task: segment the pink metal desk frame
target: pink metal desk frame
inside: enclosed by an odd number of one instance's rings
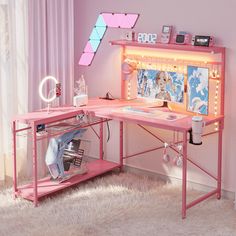
[[[155,118],[149,118],[143,117],[139,115],[120,113],[118,112],[112,113],[110,108],[106,109],[105,108],[101,109],[94,110],[94,114],[99,117],[120,121],[120,161],[123,166],[123,159],[129,158],[138,155],[142,154],[159,149],[163,148],[163,145],[156,148],[133,154],[125,157],[123,154],[123,122],[129,122],[137,124],[138,126],[163,143],[165,142],[162,138],[154,134],[145,127],[143,126],[150,126],[167,130],[180,132],[183,136],[183,140],[179,143],[183,143],[183,155],[182,178],[182,218],[186,218],[186,210],[208,198],[216,194],[218,199],[222,198],[221,197],[221,185],[222,153],[222,140],[223,120],[223,116],[211,117],[210,116],[205,118],[206,126],[214,123],[219,121],[219,129],[218,131],[205,134],[207,136],[213,134],[218,133],[218,165],[217,176],[215,176],[202,167],[197,163],[190,159],[187,154],[188,133],[191,128],[191,116],[178,120],[174,122],[170,121],[159,120]],[[187,203],[187,191],[186,193],[187,185],[187,161],[194,165],[211,177],[217,181],[217,185],[216,189],[209,193],[208,193],[189,203]],[[170,147],[176,152],[178,152],[175,147]]]
[[[139,106],[137,105],[139,104],[122,101],[111,101],[91,100],[89,105],[80,109],[71,108],[72,110],[61,112],[54,112],[50,114],[40,112],[38,113],[31,113],[24,116],[16,117],[13,122],[13,150],[14,172],[14,193],[15,197],[19,195],[29,200],[33,201],[35,206],[37,206],[39,198],[55,192],[72,185],[76,184],[116,168],[122,168],[124,159],[159,149],[164,147],[162,145],[154,149],[148,150],[128,156],[124,156],[123,151],[123,122],[131,122],[136,124],[157,139],[163,143],[164,140],[151,132],[145,126],[150,126],[173,131],[177,131],[183,134],[183,156],[182,179],[182,218],[186,218],[186,210],[191,207],[217,193],[217,198],[220,199],[221,195],[221,177],[222,155],[222,142],[223,116],[211,117],[205,117],[206,126],[219,121],[218,140],[218,169],[216,177],[210,173],[198,164],[191,160],[187,155],[187,145],[188,141],[187,134],[191,127],[191,116],[175,121],[166,121],[155,118],[152,118],[111,111],[122,106],[129,105]],[[99,170],[95,173],[89,174],[86,177],[76,177],[72,180],[59,185],[58,184],[54,184],[47,179],[38,181],[37,176],[37,145],[36,126],[43,123],[47,124],[53,122],[67,119],[82,113],[89,114],[100,118],[101,120],[93,124],[88,124],[88,126],[96,124],[100,124],[100,135],[98,135],[100,144],[100,162],[91,167],[93,172],[97,169]],[[33,185],[29,185],[18,188],[17,186],[16,155],[16,133],[32,128],[33,148]],[[188,161],[199,168],[217,181],[217,186],[215,190],[187,204],[186,198],[187,194],[186,188],[187,184],[187,161]],[[102,160],[103,158],[103,122],[110,119],[120,121],[120,159],[118,164]],[[16,129],[16,122],[29,123],[30,127],[22,129]],[[39,194],[37,188],[41,189]],[[205,134],[210,135],[216,132]],[[171,148],[176,151],[174,147]]]
[[[39,198],[43,197],[61,190],[65,188],[79,183],[109,171],[115,168],[121,168],[123,163],[115,163],[103,160],[103,123],[107,121],[107,119],[102,118],[98,121],[85,125],[79,128],[91,127],[99,140],[99,155],[100,159],[92,162],[88,164],[89,172],[81,177],[81,175],[75,176],[66,182],[59,184],[51,181],[49,177],[38,180],[37,151],[37,141],[44,139],[47,139],[53,136],[59,135],[65,132],[72,131],[73,128],[51,135],[49,134],[38,138],[36,134],[37,125],[42,124],[50,125],[55,122],[65,121],[85,112],[89,109],[101,109],[111,104],[110,101],[95,99],[89,99],[89,105],[83,108],[68,107],[52,108],[50,114],[46,111],[39,111],[17,116],[13,119],[12,123],[13,145],[13,177],[14,197],[20,196],[33,202],[37,207]],[[32,150],[33,170],[33,183],[22,186],[18,186],[17,182],[17,149],[16,145],[17,141],[17,135],[22,133],[20,132],[31,132],[30,135],[32,139],[33,146]],[[112,102],[112,107],[121,106],[120,102],[117,100]],[[93,125],[100,125],[99,134],[93,129]],[[27,126],[24,128],[18,128],[18,124],[23,124]]]
[[[122,169],[123,163],[123,159],[162,148],[160,147],[131,155],[125,157],[123,154],[123,122],[131,122],[136,124],[161,142],[165,141],[148,130],[144,125],[180,132],[183,136],[183,156],[182,179],[182,218],[186,218],[186,210],[206,199],[216,194],[219,200],[221,197],[221,179],[222,157],[222,132],[224,124],[224,85],[225,63],[225,48],[221,47],[195,47],[190,45],[158,44],[140,44],[135,42],[119,41],[112,41],[111,45],[118,45],[122,47],[122,60],[124,59],[125,49],[127,46],[136,47],[140,47],[158,49],[178,50],[194,52],[219,53],[221,54],[221,93],[220,114],[222,115],[211,117],[209,116],[205,118],[206,125],[214,124],[215,122],[219,123],[218,131],[206,134],[206,135],[210,135],[214,133],[218,133],[218,157],[217,176],[215,176],[210,173],[204,168],[190,159],[187,155],[187,144],[188,140],[187,136],[188,132],[191,127],[191,118],[190,116],[173,123],[160,120],[125,114],[113,113],[112,114],[111,109],[129,104],[129,102],[109,101],[105,101],[93,100],[89,102],[89,106],[78,109],[73,109],[66,111],[53,113],[50,115],[39,113],[40,114],[35,113],[17,117],[13,121],[13,151],[14,173],[14,196],[20,195],[27,199],[34,201],[34,205],[37,206],[38,202],[38,198],[75,184],[111,170],[118,167]],[[91,167],[94,171],[96,168],[100,170],[90,175],[89,174],[83,178],[74,178],[71,182],[60,185],[60,187],[54,185],[49,187],[47,185],[52,185],[49,180],[45,180],[46,185],[39,186],[47,189],[38,196],[37,162],[36,126],[39,124],[50,123],[73,117],[82,112],[89,112],[100,118],[118,120],[120,123],[120,162],[119,164],[103,161],[103,124],[104,120],[101,120],[100,125],[100,136],[96,134],[100,140],[100,162]],[[17,186],[16,161],[16,133],[32,128],[33,150],[33,173],[34,177],[33,184],[19,189]],[[186,196],[187,196],[186,188],[187,184],[187,161],[194,165],[211,177],[217,181],[217,186],[215,190],[187,204]],[[19,121],[30,125],[29,127],[24,129],[17,129],[15,124]],[[124,98],[124,82],[122,79],[121,84],[121,97]],[[177,150],[172,147],[175,152]],[[33,197],[31,194],[33,191]],[[138,105],[134,103],[133,105]],[[90,126],[94,124],[89,124]]]
[[[92,127],[94,125],[100,125],[99,134],[93,129],[93,130],[99,139],[99,145],[100,149],[99,153],[100,159],[92,162],[88,164],[89,173],[72,177],[71,179],[65,182],[60,184],[50,181],[49,177],[39,180],[38,181],[37,150],[37,141],[64,133],[78,128],[74,128],[68,129],[66,131],[58,132],[55,134],[49,134],[41,137],[37,137],[36,133],[37,125],[42,124],[50,125],[55,122],[63,121],[68,119],[76,117],[78,115],[83,113],[83,109],[77,109],[72,107],[70,108],[61,108],[50,113],[45,112],[41,111],[26,114],[15,117],[12,123],[13,141],[13,164],[14,168],[13,177],[14,197],[21,196],[26,199],[33,201],[35,206],[39,205],[38,204],[38,199],[47,195],[53,193],[70,186],[74,185],[91,178],[104,173],[118,167],[120,167],[120,163],[116,163],[110,162],[103,160],[103,123],[107,121],[107,119],[101,118],[93,123],[89,123],[80,127],[79,128]],[[33,168],[33,183],[23,186],[17,187],[17,165],[16,159],[17,151],[16,144],[17,134],[26,131],[31,131],[31,134],[33,146],[32,150]],[[17,128],[18,123],[26,124],[28,126],[24,128]],[[94,101],[90,101],[91,107],[95,106],[94,105]],[[99,107],[99,102],[96,100],[96,107]]]
[[[80,114],[87,113],[89,110],[100,109],[111,105],[110,101],[108,101],[97,99],[90,99],[88,106],[81,108],[69,107],[51,108],[51,112],[43,111],[34,112],[14,117],[12,123],[13,145],[13,179],[14,197],[20,196],[28,200],[33,201],[35,206],[38,206],[38,199],[61,190],[68,187],[87,180],[116,168],[122,168],[123,162],[115,163],[103,160],[103,123],[109,120],[100,117],[99,120],[80,127],[80,128],[91,127],[99,140],[99,155],[100,159],[92,162],[88,164],[88,173],[84,175],[78,175],[63,183],[59,184],[51,181],[49,177],[38,180],[37,149],[37,141],[50,138],[50,137],[60,135],[66,132],[74,130],[76,128],[67,129],[66,131],[58,132],[55,134],[49,134],[38,138],[36,134],[37,125],[42,124],[50,125],[55,122],[58,122],[73,118]],[[30,136],[32,139],[32,156],[33,164],[32,168],[33,172],[33,183],[22,186],[18,186],[17,169],[17,149],[16,145],[17,141],[17,135],[22,133],[20,132],[30,132]],[[116,100],[112,102],[113,108],[121,105],[120,101]],[[100,125],[99,134],[93,129],[93,125]],[[23,124],[27,127],[22,128],[18,128],[18,124]],[[131,103],[121,103],[123,104],[129,104]]]
[[[160,141],[162,142],[165,141],[158,137],[142,126],[142,125],[148,125],[169,130],[178,131],[183,134],[183,156],[182,179],[182,218],[186,218],[186,210],[213,195],[217,193],[217,198],[220,199],[221,195],[221,185],[222,153],[222,132],[224,124],[224,112],[225,78],[225,48],[213,46],[214,47],[200,47],[189,45],[165,44],[158,43],[152,44],[144,44],[133,41],[120,40],[109,41],[111,45],[117,45],[122,48],[121,59],[122,63],[126,58],[126,47],[142,48],[147,49],[147,48],[155,50],[162,49],[175,51],[190,52],[197,53],[220,54],[220,62],[211,62],[211,64],[221,65],[220,76],[221,74],[221,86],[220,93],[221,95],[219,116],[205,118],[211,120],[206,121],[206,124],[212,124],[217,121],[219,125],[217,132],[213,132],[205,135],[206,136],[214,133],[218,133],[218,163],[217,178],[213,175],[196,163],[190,159],[187,155],[187,135],[188,131],[191,127],[188,122],[182,125],[181,122],[174,122],[174,126],[160,122],[156,123],[149,120],[148,121],[142,120],[136,120],[131,117],[124,117],[122,113],[121,115],[116,117],[112,116],[103,116],[105,117],[109,117],[112,119],[116,118],[123,121],[134,122],[138,124],[142,128]],[[211,177],[217,181],[217,188],[213,191],[199,198],[192,202],[187,204],[186,197],[187,166],[187,161],[194,165]],[[121,74],[121,97],[124,98],[125,96],[125,87],[124,76],[125,75]],[[123,132],[123,124],[121,121],[121,132]],[[131,157],[136,155],[131,155],[125,158]],[[171,147],[174,151],[178,151],[172,147]],[[123,140],[121,134],[121,143]],[[160,149],[159,147],[154,150]],[[146,151],[141,153],[146,153]]]

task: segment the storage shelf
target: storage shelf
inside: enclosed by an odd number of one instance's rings
[[[68,124],[66,127],[66,124],[63,128],[63,126],[56,126],[46,127],[47,133],[44,135],[40,137],[39,135],[37,138],[37,140],[41,140],[46,138],[50,138],[55,136],[62,135],[64,133],[73,131],[78,129],[82,129],[90,127],[92,125],[96,125],[108,120],[97,119],[93,121],[90,122],[92,123],[84,123],[86,122],[79,123],[77,122]]]
[[[87,163],[88,172],[86,174],[80,175],[79,174],[70,178],[70,179],[62,183],[58,183],[58,182],[50,180],[50,177],[47,177],[40,180],[38,180],[38,198],[42,198],[43,197],[61,190],[66,188],[80,183],[87,180],[95,177],[102,174],[110,171],[116,168],[120,167],[120,164],[115,163],[103,160],[96,160],[91,162]],[[32,201],[34,200],[34,193],[33,184],[27,184],[29,185],[20,186],[18,189],[17,195],[29,200]]]
[[[71,121],[62,123],[58,122],[47,125],[45,130],[47,131],[47,132],[41,135],[38,134],[37,137],[37,141],[50,138],[56,136],[64,134],[62,133],[70,132],[74,130],[79,129],[88,128],[89,126],[99,124],[103,122],[108,121],[100,118],[96,118],[98,119],[94,119],[86,123],[87,122],[77,121]],[[18,132],[17,135],[18,136],[25,137],[32,136],[32,131],[30,127],[28,128],[30,129],[25,129],[23,133]]]
[[[215,53],[221,53],[225,51],[225,48],[223,47],[217,46],[209,47],[199,46],[185,45],[171,44],[153,43],[155,44],[147,43],[140,43],[135,41],[121,40],[113,40],[115,41],[110,41],[110,44],[113,45],[126,46],[137,47],[152,48],[161,49],[178,50],[196,52]]]

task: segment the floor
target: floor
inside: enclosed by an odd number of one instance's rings
[[[181,189],[176,186],[129,173],[111,173],[73,188],[70,188],[56,195],[54,195],[41,201],[38,208],[34,208],[32,203],[22,199],[12,200],[12,189],[5,189],[0,192],[0,236],[9,236],[48,235],[53,236],[68,235],[85,236],[89,235],[100,236],[113,235],[137,236],[158,235],[162,236],[183,235],[200,236],[204,235],[225,236],[236,236],[236,212],[234,209],[233,201],[225,199],[217,200],[214,197],[188,210],[186,220],[181,220]],[[190,190],[188,201],[202,193],[196,191]]]

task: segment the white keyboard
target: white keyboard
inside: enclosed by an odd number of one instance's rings
[[[168,121],[174,121],[187,117],[187,115],[180,114],[178,113],[162,111],[157,109],[150,110],[146,110],[141,108],[135,107],[126,106],[118,109],[114,109],[113,112],[120,112],[128,114],[131,114],[148,118],[154,118],[163,120]]]

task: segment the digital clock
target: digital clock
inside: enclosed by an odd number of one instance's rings
[[[153,33],[138,33],[137,41],[140,43],[153,43],[153,44],[157,42],[157,34]]]

